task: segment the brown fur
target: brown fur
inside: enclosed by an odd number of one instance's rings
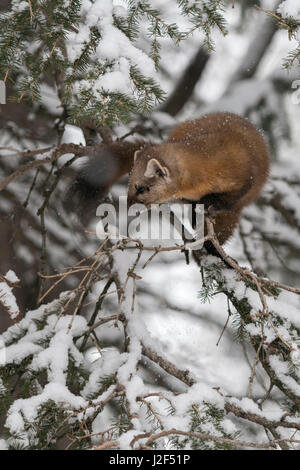
[[[89,162],[83,166],[69,190],[67,201],[71,207],[75,205],[77,211],[81,212],[81,219],[84,215],[88,219],[90,215],[95,213],[96,206],[100,200],[104,198],[112,185],[124,175],[129,173],[132,167],[134,152],[141,148],[144,143],[143,141],[130,142],[128,141],[118,141],[108,144],[104,144],[97,146],[93,154],[89,155]]]
[[[128,203],[141,202],[147,205],[180,199],[203,203],[215,215],[215,230],[221,245],[230,238],[238,222],[243,208],[257,198],[268,176],[269,162],[268,150],[264,139],[254,126],[242,117],[229,113],[214,113],[176,126],[165,143],[153,145],[146,144],[142,141],[132,142],[124,141],[103,145],[99,154],[91,156],[89,162],[77,178],[74,190],[80,194],[84,202],[84,213],[88,212],[89,203],[93,205],[106,194],[111,186],[123,175],[130,172],[128,192]]]
[[[142,202],[148,206],[152,203],[159,203],[179,199],[201,202],[215,213],[215,231],[222,245],[232,234],[239,220],[242,208],[255,200],[258,196],[268,176],[269,162],[268,150],[264,139],[254,126],[242,117],[229,113],[216,113],[178,125],[173,131],[166,143],[145,148],[137,153],[135,162],[130,175],[128,196],[130,202]],[[142,194],[138,193],[139,188],[147,188]],[[166,174],[162,175],[161,169],[165,169]]]

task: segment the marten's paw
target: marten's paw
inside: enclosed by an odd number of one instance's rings
[[[205,211],[205,215],[207,215],[213,218],[218,215],[226,213],[231,211],[235,209],[235,202],[229,195],[225,194],[210,194],[203,197],[200,201],[200,203],[204,204]]]
[[[211,205],[206,208],[205,209],[204,213],[207,217],[208,216],[213,219],[217,216],[221,214],[223,214],[233,209],[230,207],[216,207],[215,205]]]

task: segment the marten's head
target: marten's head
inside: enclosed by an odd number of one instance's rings
[[[134,164],[129,177],[128,194],[128,201],[129,205],[136,203],[141,203],[148,207],[152,204],[167,202],[176,198],[176,184],[174,172],[164,161],[163,156],[163,146],[159,146],[147,147],[143,149],[136,151],[134,157]]]

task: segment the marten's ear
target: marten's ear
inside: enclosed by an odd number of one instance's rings
[[[149,178],[157,175],[163,177],[168,177],[169,175],[169,171],[167,167],[166,166],[162,166],[158,160],[153,158],[154,159],[149,160],[144,176]]]
[[[135,163],[137,159],[142,152],[141,150],[137,150],[136,152],[135,150],[134,157],[134,163]]]

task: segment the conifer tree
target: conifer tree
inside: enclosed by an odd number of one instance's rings
[[[300,10],[297,0],[274,1],[271,10],[262,0],[256,10],[252,1],[188,0],[167,1],[163,0],[11,0],[0,10],[0,78],[6,85],[7,105],[1,106],[0,176],[0,310],[0,449],[127,449],[233,450],[238,449],[299,449],[300,362],[299,339],[299,276],[300,189],[298,160],[291,157],[287,166],[279,158],[294,141],[292,111],[287,103],[293,79],[298,79]],[[104,146],[136,138],[160,142],[175,122],[227,107],[255,122],[263,130],[272,150],[274,169],[259,201],[245,211],[235,238],[237,256],[230,256],[214,237],[212,220],[205,221],[219,258],[206,255],[196,249],[193,260],[184,240],[165,249],[125,237],[114,239],[107,233],[99,240],[95,234],[95,220],[89,217],[86,227],[70,208],[67,192],[82,160],[100,154]],[[213,77],[209,68],[218,45],[233,34],[248,38],[248,49],[228,80],[219,87],[217,100],[205,99],[210,87],[198,91],[206,76]],[[277,32],[282,30],[293,43],[290,54],[282,58],[284,67],[265,79],[257,73]],[[220,363],[207,361],[206,345],[214,355],[216,344],[224,346]],[[108,200],[114,204],[122,186],[113,188]],[[255,36],[252,26],[259,19],[262,23]],[[170,67],[181,57],[182,70]],[[221,74],[228,74],[227,59]],[[187,332],[180,330],[184,319]],[[229,66],[233,62],[227,48]],[[229,15],[235,14],[234,27]]]

